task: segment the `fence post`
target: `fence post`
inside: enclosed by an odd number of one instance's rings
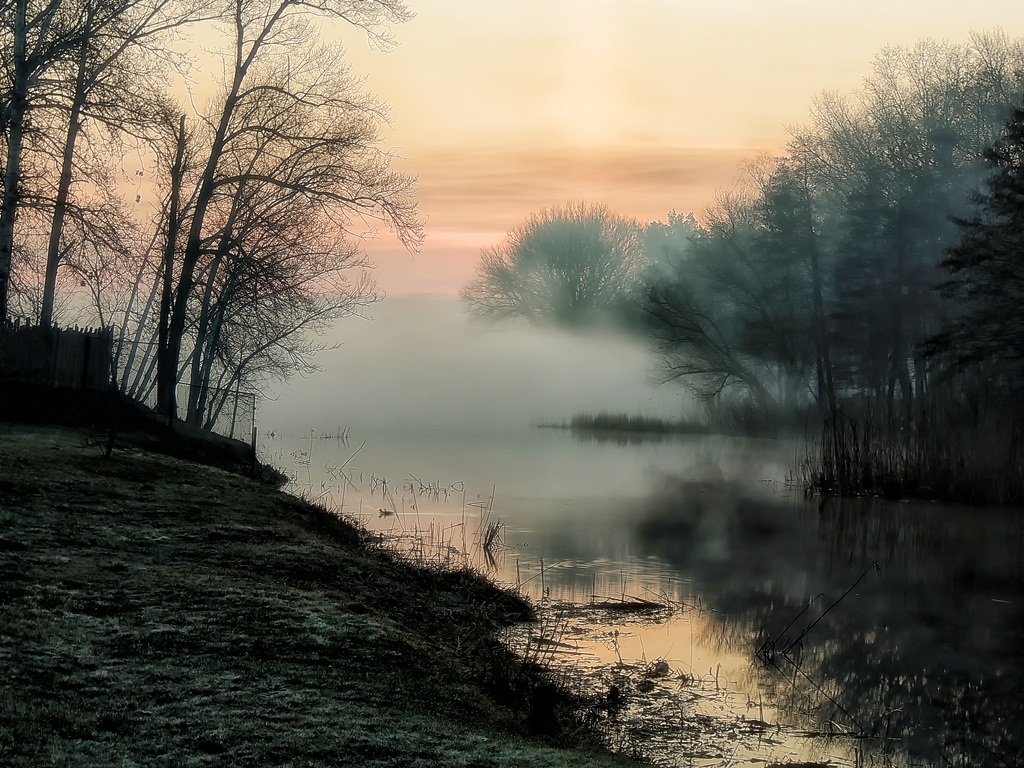
[[[251,474],[253,478],[257,477],[258,471],[257,448],[258,428],[254,421],[252,428],[251,435]]]
[[[80,379],[80,387],[85,389],[90,383],[90,373],[91,355],[93,343],[93,337],[91,332],[84,335],[83,344],[83,354],[81,362]]]
[[[231,419],[231,423],[229,437],[233,439],[236,426],[238,407],[240,392],[240,383],[236,383],[236,389],[234,395],[234,400]]]
[[[48,386],[53,387],[58,386],[59,380],[58,378],[61,346],[60,342],[61,338],[60,331],[54,326],[39,326],[40,334],[43,338],[45,347],[48,353],[49,373]]]

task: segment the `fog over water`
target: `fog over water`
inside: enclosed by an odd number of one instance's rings
[[[457,299],[417,296],[386,299],[367,309],[370,319],[352,318],[341,323],[322,342],[341,346],[319,353],[317,363],[324,370],[306,378],[296,378],[277,387],[276,399],[260,400],[257,417],[262,432],[303,433],[311,428],[328,433],[347,426],[359,429],[363,436],[400,432],[428,432],[435,434],[490,434],[548,422],[560,422],[579,412],[611,411],[676,418],[697,408],[679,385],[657,383],[657,358],[637,340],[593,331],[578,334],[516,322],[489,323],[471,318]]]
[[[261,455],[291,476],[290,489],[354,519],[393,545],[434,562],[471,563],[538,603],[548,620],[566,621],[564,669],[596,696],[619,685],[630,701],[618,725],[663,765],[703,766],[784,764],[797,762],[854,766],[1018,764],[1019,738],[1021,520],[1017,512],[967,509],[940,503],[808,499],[790,482],[805,453],[803,440],[695,435],[631,442],[597,434],[535,428],[538,423],[566,421],[579,411],[612,411],[674,417],[697,409],[679,384],[656,384],[657,357],[637,342],[600,331],[577,334],[515,322],[489,324],[471,319],[457,300],[419,296],[385,300],[371,308],[372,320],[349,319],[324,341],[342,345],[319,356],[322,373],[289,382],[260,407]],[[655,601],[660,611],[636,616],[604,607],[625,600]],[[488,523],[500,523],[498,544],[487,561],[481,542]],[[669,673],[653,681],[648,673],[653,660]],[[863,734],[855,738],[824,738],[838,722],[838,733]]]

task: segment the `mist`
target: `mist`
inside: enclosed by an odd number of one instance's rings
[[[794,3],[781,15],[767,4],[587,3],[585,15],[557,3],[373,2],[117,3],[0,1],[2,203],[0,212],[0,570],[14,587],[1,621],[17,630],[0,648],[31,705],[0,706],[0,741],[25,766],[53,754],[73,764],[234,761],[325,764],[601,764],[603,748],[666,764],[795,765],[1024,765],[1019,699],[1024,665],[1024,38],[973,30],[1002,21],[1024,30],[1005,0],[921,9]],[[519,749],[542,735],[543,761]],[[560,722],[550,692],[572,717]]]
[[[320,341],[337,346],[316,356],[322,372],[287,381],[257,407],[261,432],[303,433],[311,428],[328,432],[348,426],[375,433],[419,431],[446,434],[491,434],[569,420],[575,413],[609,411],[676,419],[695,408],[695,402],[678,387],[656,382],[657,357],[640,340],[612,332],[577,331],[535,326],[523,321],[491,322],[473,319],[463,303],[452,297],[411,296],[388,298],[368,308],[367,319],[353,317],[339,324]]]

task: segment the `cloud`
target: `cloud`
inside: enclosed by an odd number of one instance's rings
[[[758,154],[758,150],[691,147],[639,146],[618,148],[520,148],[486,147],[424,151],[400,163],[403,169],[419,177],[417,200],[427,224],[423,253],[412,258],[388,236],[366,244],[376,268],[376,281],[390,295],[425,293],[453,296],[474,274],[481,249],[499,243],[511,229],[541,209],[573,200],[603,203],[619,214],[634,217],[644,223],[665,218],[670,210],[699,212],[714,201],[716,191],[732,186],[739,177],[741,164]]]
[[[616,212],[646,221],[662,218],[669,210],[698,211],[712,202],[716,190],[733,185],[741,162],[757,154],[757,150],[684,147],[586,148],[575,147],[560,149],[527,149],[479,148],[463,151],[437,151],[418,155],[414,163],[419,179],[419,198],[422,209],[429,217],[428,233],[485,232],[503,234],[534,211],[575,199],[606,203]]]

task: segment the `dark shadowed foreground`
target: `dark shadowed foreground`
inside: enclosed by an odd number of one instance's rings
[[[510,654],[497,637],[502,627],[531,613],[528,605],[470,573],[417,568],[363,544],[357,531],[305,503],[237,476],[176,459],[121,449],[105,460],[102,446],[87,444],[80,433],[49,428],[0,425],[0,658],[0,754],[5,765],[528,765],[622,765],[623,760],[568,748],[597,744],[594,727],[548,679]]]

